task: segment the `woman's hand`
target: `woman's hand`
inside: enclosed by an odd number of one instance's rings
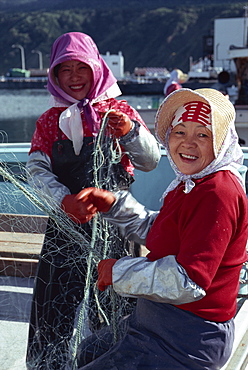
[[[115,111],[117,112],[110,112],[108,115],[108,124],[107,122],[108,133],[112,136],[119,138],[126,135],[132,128],[133,126],[132,122],[126,114],[119,111]]]
[[[112,271],[113,267],[117,260],[112,258],[111,259],[101,260],[98,265],[98,281],[97,283],[99,290],[103,291],[110,285],[112,285]]]
[[[67,195],[63,198],[62,202],[61,207],[74,222],[79,224],[82,223],[86,223],[88,222],[93,218],[97,211],[96,210],[86,199],[83,202],[80,198],[80,193],[76,194]]]
[[[77,194],[67,195],[63,199],[61,207],[75,223],[85,223],[89,221],[94,217],[97,212],[107,212],[111,207],[115,201],[115,196],[110,192],[106,190],[90,187],[92,188],[85,188]]]
[[[96,188],[90,187],[92,188],[86,188],[81,191],[78,195],[78,199],[82,202],[85,203],[90,212],[108,212],[114,203],[116,199],[114,195],[110,191],[102,189]]]

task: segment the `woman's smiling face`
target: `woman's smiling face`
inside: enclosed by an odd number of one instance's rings
[[[58,70],[58,79],[60,88],[64,90],[67,94],[71,96],[77,100],[81,100],[85,98],[89,92],[91,88],[93,81],[93,76],[91,68],[86,64],[82,62],[76,60],[72,60],[61,63]]]
[[[213,143],[212,132],[200,123],[189,121],[177,124],[171,131],[169,138],[169,146],[170,154],[179,171],[187,175],[197,174],[210,164],[215,158],[213,148]]]

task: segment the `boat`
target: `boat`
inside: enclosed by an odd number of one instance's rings
[[[19,262],[18,273],[22,276],[34,276],[35,270],[35,265],[37,264],[47,220],[47,215],[42,207],[33,203],[31,198],[25,194],[32,191],[28,184],[23,181],[23,172],[22,168],[25,164],[27,160],[30,147],[30,143],[9,143],[4,144],[0,144],[0,162],[7,164],[7,173],[11,172],[9,178],[1,172],[0,183],[0,229],[1,233],[0,254],[0,271],[5,271],[10,275],[17,258]],[[135,169],[135,180],[131,187],[131,192],[137,200],[143,204],[148,208],[156,211],[161,208],[161,198],[165,189],[175,177],[163,147],[161,147],[161,159],[156,169],[150,172],[146,173]],[[248,165],[248,147],[242,148],[245,157],[244,164],[240,169],[240,172],[246,180],[246,189],[248,197],[248,183],[246,173]],[[15,233],[19,233],[20,237],[16,239]],[[152,188],[156,188],[156,192],[151,192]],[[17,185],[12,181],[17,179]],[[25,252],[22,247],[25,243]],[[16,275],[16,271],[13,270],[12,273]],[[0,170],[3,171],[3,165]]]
[[[117,81],[121,91],[123,95],[159,95],[163,96],[163,89],[165,84],[165,80],[153,79],[140,79],[123,79]],[[48,81],[47,77],[43,76],[39,77],[35,76],[27,77],[10,77],[0,76],[0,89],[44,89]],[[193,89],[205,87],[211,87],[215,84],[217,80],[192,79],[185,83],[183,87],[187,87]]]
[[[47,77],[7,77],[1,76],[0,81],[0,89],[44,89],[44,88],[47,83]]]
[[[43,241],[48,217],[43,211],[32,204],[19,187],[3,176],[0,182],[0,291],[1,298],[0,303],[0,331],[3,342],[0,353],[1,370],[25,370],[25,357],[27,342],[27,334],[33,287],[34,278]],[[164,150],[161,146],[162,158],[157,168],[149,173],[134,170],[136,179],[131,188],[132,194],[149,208],[157,210],[161,207],[161,195],[168,184],[174,178],[174,174],[170,166]],[[223,370],[244,369],[248,352],[248,314],[247,267],[243,271],[243,284],[241,281],[238,302],[238,312],[235,318],[236,330],[234,346],[232,355],[228,363]],[[25,165],[30,147],[30,143],[10,143],[8,144],[0,144],[0,159],[1,167],[5,168],[5,163],[10,168],[16,179],[21,178],[20,186],[28,189],[28,186],[20,175],[21,164]],[[246,164],[248,167],[248,147],[243,148]],[[10,200],[9,211],[7,199],[2,194],[8,195]],[[151,123],[154,120],[155,109],[152,113]],[[156,193],[149,190],[156,187]]]

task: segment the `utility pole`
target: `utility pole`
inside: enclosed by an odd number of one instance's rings
[[[23,70],[27,69],[25,67],[25,55],[23,46],[22,46],[18,44],[14,44],[13,43],[12,48],[19,48],[21,53],[21,65]]]
[[[43,69],[43,65],[42,52],[38,50],[32,50],[32,53],[37,53],[39,57],[39,69],[42,70]]]

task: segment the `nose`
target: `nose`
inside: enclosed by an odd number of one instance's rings
[[[196,141],[195,143],[194,136],[192,135],[185,135],[183,142],[183,146],[184,145],[187,147],[195,147],[196,145]]]
[[[71,72],[71,76],[70,76],[72,80],[77,80],[79,78],[79,74],[77,70],[76,69],[72,69]]]

